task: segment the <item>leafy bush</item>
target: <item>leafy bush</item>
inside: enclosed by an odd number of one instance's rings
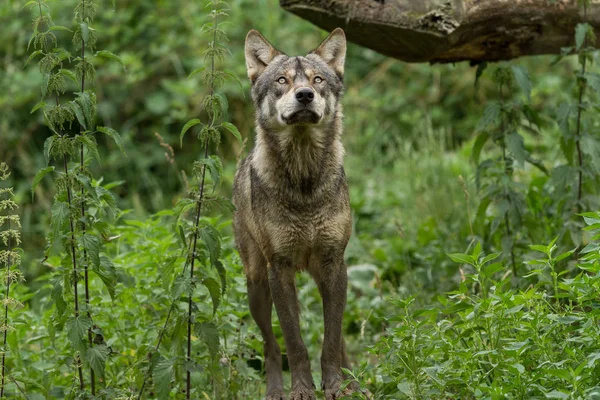
[[[429,307],[414,310],[412,298],[395,301],[396,306],[403,311],[387,319],[390,324],[389,335],[370,350],[386,360],[379,370],[382,387],[377,398],[485,398],[494,399],[517,398],[600,399],[600,353],[598,321],[600,314],[600,245],[596,242],[587,246],[582,252],[583,256],[577,264],[578,274],[572,278],[559,278],[567,272],[557,272],[557,265],[571,257],[572,251],[557,255],[554,241],[547,246],[533,245],[532,249],[543,255],[526,263],[536,268],[528,274],[540,277],[539,283],[522,290],[512,289],[508,278],[495,278],[506,266],[494,261],[500,254],[484,255],[478,243],[470,254],[453,253],[448,256],[468,269],[458,289],[438,298],[438,302]],[[589,213],[584,215],[589,230],[596,233],[595,240],[600,239],[600,213]]]

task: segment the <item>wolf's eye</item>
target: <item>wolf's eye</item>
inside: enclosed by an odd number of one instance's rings
[[[277,83],[283,84],[287,83],[287,79],[284,77],[279,77],[277,81],[279,82]]]
[[[318,76],[314,78],[314,82],[317,83],[322,83],[323,81],[324,80],[320,77]]]

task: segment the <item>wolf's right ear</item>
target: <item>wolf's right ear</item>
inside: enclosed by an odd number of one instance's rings
[[[256,30],[250,30],[246,37],[245,44],[245,54],[248,76],[252,83],[262,74],[273,58],[281,53],[277,50]]]

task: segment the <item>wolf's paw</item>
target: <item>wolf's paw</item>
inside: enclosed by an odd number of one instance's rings
[[[273,390],[272,392],[268,393],[267,392],[266,399],[264,400],[286,400],[286,398],[285,393],[281,390]]]
[[[374,400],[373,395],[367,389],[361,390],[358,384],[354,385],[350,385],[341,391],[339,391],[336,393],[328,395],[326,391],[326,400],[342,400],[348,398],[348,399],[353,398],[357,397],[351,397],[355,394],[360,393],[365,397],[359,397],[368,400]]]
[[[352,395],[356,393],[362,393],[365,399],[370,400],[374,399],[372,394],[367,390],[361,390],[359,385],[356,381],[352,381],[343,389],[324,389],[326,400],[342,400],[347,398],[351,398]]]
[[[316,400],[315,394],[313,389],[312,389],[303,388],[293,389],[289,396],[289,400]]]

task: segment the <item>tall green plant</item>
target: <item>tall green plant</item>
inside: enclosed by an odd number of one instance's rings
[[[0,330],[3,334],[0,392],[0,399],[3,399],[5,394],[6,370],[7,339],[9,330],[13,329],[10,324],[9,317],[9,309],[22,307],[21,303],[10,296],[11,284],[15,284],[24,279],[23,275],[18,268],[21,262],[21,254],[18,250],[21,240],[20,230],[21,226],[19,215],[14,213],[18,206],[14,199],[13,187],[0,187],[0,240],[6,249],[0,251],[0,266],[3,266],[2,271],[2,281],[5,286],[4,296],[2,303],[4,306],[4,316],[0,325]],[[10,177],[10,172],[6,164],[3,161],[0,165],[0,181],[5,181]]]
[[[180,134],[180,140],[182,147],[185,134],[193,127],[199,126],[197,137],[204,147],[203,158],[193,163],[192,175],[197,184],[191,186],[188,197],[180,200],[175,207],[176,214],[175,227],[187,252],[182,272],[175,280],[172,290],[173,304],[170,308],[164,325],[159,334],[147,375],[144,379],[138,398],[142,397],[149,375],[153,375],[156,392],[161,399],[167,398],[171,390],[171,380],[179,360],[184,366],[186,399],[198,398],[200,392],[192,389],[192,373],[201,367],[193,358],[192,332],[204,341],[214,362],[219,350],[219,339],[217,327],[213,319],[226,288],[225,269],[221,260],[221,236],[217,228],[216,220],[205,217],[206,211],[215,207],[231,211],[233,207],[229,200],[214,193],[220,184],[223,166],[218,156],[210,154],[211,146],[216,149],[220,143],[222,130],[230,132],[241,142],[241,136],[237,128],[231,123],[226,121],[228,106],[227,98],[217,91],[227,79],[239,80],[230,72],[218,69],[216,63],[224,60],[227,50],[225,43],[227,37],[221,26],[224,18],[228,15],[221,0],[210,0],[206,6],[211,8],[209,20],[200,30],[211,37],[208,47],[204,52],[204,66],[193,71],[189,76],[200,75],[209,92],[202,101],[206,117],[190,119],[183,127]],[[185,326],[186,343],[185,358],[176,357],[170,359],[158,354],[169,320],[173,316],[176,320],[172,335],[182,334]],[[212,314],[202,313],[194,298],[199,295],[198,285],[204,286],[212,300]],[[187,310],[176,306],[186,294]],[[216,383],[214,387],[216,397],[220,396]]]
[[[531,97],[531,83],[527,71],[521,67],[502,64],[493,71],[492,78],[497,90],[498,100],[489,102],[486,107],[478,128],[479,133],[472,151],[473,159],[477,165],[476,182],[481,198],[476,219],[486,221],[489,206],[493,205],[494,209],[493,216],[488,224],[484,224],[486,234],[491,242],[497,244],[510,258],[510,263],[514,276],[518,276],[518,262],[515,255],[516,247],[520,235],[518,231],[522,224],[522,219],[527,210],[522,185],[513,178],[514,168],[523,168],[527,162],[547,173],[546,169],[540,161],[533,158],[526,148],[520,131],[535,128],[538,117],[528,104]],[[480,158],[483,147],[490,139],[495,145],[495,150],[490,157],[481,162]],[[515,95],[518,89],[522,90],[523,96]]]
[[[96,97],[94,92],[85,90],[85,79],[93,80],[95,69],[84,49],[92,50],[96,42],[95,31],[88,26],[93,20],[97,7],[92,0],[82,0],[75,8],[75,28],[71,30],[65,26],[55,25],[50,15],[48,4],[42,0],[27,3],[38,13],[34,21],[34,33],[30,42],[35,49],[28,61],[41,55],[38,65],[42,76],[42,98],[32,111],[43,110],[46,122],[53,134],[44,143],[44,154],[48,163],[52,162],[56,165],[45,167],[37,173],[32,186],[32,194],[45,175],[54,173],[57,191],[51,213],[52,232],[48,236],[47,256],[59,242],[62,246],[61,265],[53,282],[53,301],[55,308],[52,330],[65,328],[75,356],[75,362],[80,392],[85,390],[83,364],[89,365],[92,396],[96,394],[96,374],[104,379],[104,370],[109,351],[105,344],[94,347],[93,332],[101,335],[101,329],[93,323],[90,302],[88,270],[92,269],[101,279],[113,296],[116,276],[110,259],[102,254],[103,242],[100,238],[108,236],[110,217],[116,215],[117,210],[114,196],[104,187],[94,180],[89,168],[91,158],[101,161],[95,137],[96,132],[102,132],[113,138],[122,151],[122,142],[118,133],[110,128],[96,126]],[[59,47],[56,32],[73,32],[73,44],[80,46],[81,55],[74,58],[67,49]],[[85,302],[81,305],[78,285],[81,271],[83,265]],[[80,89],[70,101],[63,98],[71,84]],[[121,61],[114,54],[101,50],[95,56]],[[74,133],[73,122],[79,123],[79,133]],[[93,213],[86,212],[86,208],[94,209]]]
[[[596,37],[593,27],[588,22],[583,22],[576,25],[574,37],[574,46],[563,48],[562,53],[555,62],[559,61],[564,55],[577,54],[578,68],[575,72],[576,83],[573,103],[566,102],[561,105],[557,114],[557,119],[563,135],[560,139],[560,146],[570,168],[564,168],[561,177],[568,179],[571,174],[576,176],[575,192],[572,200],[567,205],[571,211],[581,211],[590,207],[598,207],[598,202],[585,198],[585,194],[597,193],[594,187],[597,185],[600,174],[600,142],[593,131],[593,119],[588,117],[590,110],[598,106],[598,95],[600,91],[600,75],[589,70],[594,60]],[[584,21],[587,19],[587,14],[590,4],[590,0],[577,0],[582,10]],[[586,189],[586,180],[590,183]],[[595,91],[596,96],[592,96]]]

